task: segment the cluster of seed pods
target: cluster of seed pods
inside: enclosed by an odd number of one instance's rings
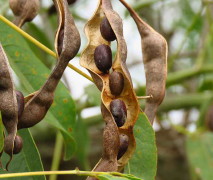
[[[6,167],[7,170],[9,164],[12,159],[13,154],[16,154],[20,152],[22,148],[22,141],[21,137],[16,135],[18,130],[24,128],[28,128],[33,126],[40,122],[45,116],[49,109],[54,99],[54,93],[57,86],[69,61],[75,57],[80,47],[80,36],[78,31],[76,27],[72,16],[68,8],[68,4],[66,0],[54,0],[54,4],[56,7],[59,17],[59,25],[56,34],[55,43],[55,47],[57,54],[57,63],[55,67],[45,83],[38,91],[30,96],[25,101],[22,93],[18,91],[15,91],[14,84],[12,78],[10,66],[7,57],[1,45],[0,48],[0,100],[1,102],[0,109],[2,116],[3,123],[7,132],[4,142],[4,151],[10,155],[10,159]]]
[[[122,21],[118,14],[113,9],[110,0],[100,0],[96,11],[93,17],[88,22],[85,27],[85,32],[88,39],[89,40],[88,45],[81,55],[80,64],[88,70],[93,78],[96,85],[101,92],[101,98],[102,102],[101,109],[104,120],[106,124],[103,135],[103,154],[101,159],[92,171],[121,171],[133,153],[135,148],[135,141],[133,133],[133,128],[138,116],[140,110],[136,95],[134,91],[130,75],[126,66],[127,50],[126,43],[123,37],[123,26]],[[110,42],[115,40],[117,41],[117,52],[114,60],[112,63],[112,54],[110,46]],[[92,177],[88,177],[88,180],[96,179]]]

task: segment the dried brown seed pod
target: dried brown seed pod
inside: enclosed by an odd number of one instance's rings
[[[127,117],[127,111],[125,103],[121,100],[120,99],[116,99],[112,101],[111,101],[110,105],[110,109],[113,116],[118,127],[119,127],[123,126]]]
[[[54,98],[54,92],[69,62],[77,53],[79,49],[80,45],[80,36],[70,12],[69,13],[68,5],[66,0],[55,0],[54,2],[59,15],[59,26],[56,34],[55,43],[55,47],[57,54],[58,60],[56,65],[52,72],[48,78],[45,84],[29,99],[25,106],[24,112],[23,112],[18,124],[18,129],[27,128],[31,127],[40,122],[44,118],[52,103]],[[58,53],[58,43],[62,44],[60,55]],[[62,30],[65,33],[61,33],[61,37],[58,36]]]
[[[22,92],[16,90],[16,94],[18,109],[18,118],[20,118],[24,110],[24,106],[25,102],[24,101],[24,97],[22,93]]]
[[[108,73],[108,72],[112,65],[112,52],[110,47],[104,44],[97,46],[94,53],[94,57],[95,63],[97,67],[100,71],[104,73]]]
[[[152,98],[147,99],[145,106],[145,113],[150,121],[152,123],[153,123],[158,106],[161,104],[164,98],[165,94],[165,90],[167,74],[167,56],[168,48],[167,43],[164,37],[157,32],[139,17],[137,13],[123,0],[119,1],[127,8],[135,22],[138,28],[138,30],[141,36],[142,44],[143,61],[144,63],[146,78],[146,94],[147,96],[151,96]]]
[[[18,27],[22,27],[26,21],[27,22],[28,22],[33,20],[37,14],[40,6],[40,1],[38,0],[9,0],[9,3],[10,7],[13,12],[15,16],[15,18],[14,25],[15,23]]]
[[[126,152],[128,148],[129,144],[129,137],[128,136],[124,134],[120,134],[119,136],[120,140],[120,144],[118,154],[117,159],[120,159]]]
[[[17,135],[16,136],[14,142],[14,147],[13,154],[17,154],[21,152],[23,145],[23,141],[21,137]]]
[[[135,92],[134,92],[130,75],[125,63],[127,55],[127,50],[126,43],[123,36],[123,27],[122,20],[118,14],[113,10],[110,0],[99,0],[98,7],[94,15],[88,22],[85,27],[85,32],[89,42],[87,46],[81,55],[80,64],[88,70],[93,78],[96,85],[101,92],[102,106],[102,112],[103,118],[106,123],[106,127],[104,128],[103,141],[103,153],[102,158],[95,167],[92,171],[103,171],[107,172],[112,171],[120,171],[126,164],[133,153],[135,148],[135,141],[133,133],[133,128],[138,116],[139,112],[139,106]],[[110,45],[110,42],[103,38],[100,31],[100,25],[104,17],[106,17],[110,24],[112,29],[116,36],[117,46],[117,52],[111,68],[115,71],[122,73],[125,85],[119,97],[126,104],[128,111],[128,115],[126,121],[124,125],[120,127],[117,126],[115,122],[112,114],[110,110],[110,102],[114,100],[115,96],[111,92],[109,85],[109,74],[100,73],[100,72],[95,63],[94,56],[95,48],[103,44]],[[119,146],[119,134],[127,134],[129,138],[129,147],[124,155],[118,160],[117,159],[118,152]],[[88,177],[88,180],[93,180],[96,178]]]
[[[0,45],[0,103],[0,109],[2,117],[2,121],[6,130],[7,130],[7,134],[4,140],[4,151],[10,156],[10,160],[8,162],[6,166],[6,169],[8,169],[8,166],[12,159],[14,144],[14,140],[17,132],[18,114],[18,108],[15,90],[14,84],[13,82],[11,69],[6,55],[1,44]]]
[[[120,95],[122,93],[124,86],[124,78],[122,74],[122,73],[115,71],[114,72],[110,74],[109,79],[109,85],[111,93],[116,96]]]
[[[101,34],[105,40],[110,41],[114,41],[116,38],[115,34],[112,28],[111,27],[110,23],[109,22],[106,17],[102,20],[102,21],[100,25],[100,30]]]

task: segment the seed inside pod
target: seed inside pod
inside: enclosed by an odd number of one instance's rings
[[[125,103],[121,100],[120,99],[116,99],[112,101],[111,100],[110,106],[110,110],[113,116],[118,127],[120,127],[124,125],[127,115],[127,111]]]
[[[23,92],[17,91],[16,90],[16,94],[18,109],[18,118],[20,118],[22,113],[23,113],[24,107],[24,97],[22,93]]]
[[[95,63],[98,69],[104,73],[108,73],[108,72],[112,65],[112,52],[109,46],[108,46],[104,44],[97,46],[94,53],[94,57]]]
[[[114,71],[114,72],[110,74],[109,79],[109,84],[110,90],[112,94],[117,96],[120,95],[124,87],[124,78],[122,74],[122,73]]]
[[[115,34],[112,28],[111,27],[111,26],[107,18],[105,17],[102,21],[100,25],[100,30],[101,34],[105,40],[110,41],[114,41],[116,38]]]
[[[69,4],[73,4],[78,0],[67,0],[68,4],[71,5]]]
[[[124,155],[128,148],[129,142],[129,137],[128,136],[124,134],[120,134],[119,136],[120,140],[120,144],[118,153],[117,158],[118,159],[119,159]]]
[[[17,135],[16,136],[14,141],[14,145],[13,154],[18,154],[22,149],[23,145],[23,141],[21,137]]]

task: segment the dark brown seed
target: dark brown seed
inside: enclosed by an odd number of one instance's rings
[[[16,90],[16,95],[18,107],[18,118],[20,118],[23,112],[25,103],[24,102],[24,97],[22,93],[23,92],[17,91]]]
[[[97,46],[94,53],[94,57],[95,63],[98,69],[104,73],[108,73],[108,72],[112,65],[112,52],[109,46],[108,46],[104,44]]]
[[[14,141],[14,145],[13,154],[18,154],[22,149],[23,145],[23,141],[21,137],[17,135],[16,136]]]
[[[67,0],[67,1],[69,5],[74,3],[78,0]]]
[[[124,125],[127,115],[127,111],[125,103],[121,100],[120,99],[116,99],[116,100],[111,101],[110,106],[110,110],[113,116],[118,127],[120,127]]]
[[[118,153],[117,159],[119,159],[124,155],[128,148],[129,142],[129,137],[128,136],[124,134],[120,134],[119,136],[120,140],[119,152]]]
[[[117,96],[120,95],[124,87],[124,78],[122,74],[122,73],[114,71],[114,72],[110,74],[109,79],[109,84],[110,90],[112,94]]]
[[[103,38],[108,41],[114,41],[116,38],[115,34],[112,28],[111,27],[111,26],[107,18],[105,17],[102,21],[100,25],[100,31]]]
[[[61,29],[59,33],[58,40],[58,55],[60,55],[62,51],[63,45],[64,33],[64,29]]]

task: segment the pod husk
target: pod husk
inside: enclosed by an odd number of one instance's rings
[[[71,13],[69,12],[68,5],[66,0],[55,0],[54,2],[59,15],[59,26],[56,35],[55,42],[55,46],[58,60],[56,65],[51,74],[48,78],[44,85],[35,94],[31,94],[25,101],[26,102],[24,111],[19,121],[18,125],[18,129],[27,128],[31,127],[40,122],[44,118],[52,103],[54,98],[54,93],[57,86],[69,62],[77,53],[80,47],[80,36],[73,19]],[[62,28],[64,31],[64,37],[62,37],[63,41],[62,50],[60,56],[57,51],[58,47],[59,37],[59,32]]]
[[[102,170],[103,171],[111,171],[111,169],[118,171],[122,170],[125,165],[133,153],[135,149],[135,141],[133,133],[133,128],[136,121],[138,117],[139,111],[139,105],[135,93],[133,89],[131,78],[125,63],[127,55],[127,50],[125,41],[123,37],[123,29],[122,21],[118,14],[112,9],[111,2],[108,0],[100,0],[96,11],[94,15],[88,22],[85,27],[85,32],[89,42],[86,48],[81,55],[80,64],[88,70],[93,78],[96,85],[101,92],[102,108],[102,113],[106,126],[104,130],[103,149],[103,154],[102,158],[93,170],[96,171]],[[101,36],[100,31],[100,24],[102,19],[106,16],[112,28],[115,33],[117,41],[117,52],[111,69],[121,73],[124,77],[124,88],[122,92],[119,96],[115,96],[111,94],[109,86],[109,74],[104,74],[98,70],[94,62],[94,50],[98,45],[103,44],[110,45],[110,42],[108,42]],[[113,100],[118,98],[124,101],[126,105],[127,109],[127,117],[126,122],[123,127],[118,128],[110,111],[110,102]],[[127,151],[122,158],[117,161],[117,156],[119,145],[119,134],[124,133],[130,138],[130,143]],[[102,164],[106,164],[107,159],[109,162],[113,162],[114,167],[117,163],[117,167],[112,168],[108,169]],[[112,138],[104,138],[106,133],[109,133],[108,137],[113,134]],[[109,150],[110,143],[116,144]],[[96,179],[94,178],[87,178],[90,179]]]
[[[7,132],[7,134],[4,140],[4,151],[10,156],[10,160],[8,162],[6,166],[6,170],[8,167],[11,161],[13,156],[14,142],[17,131],[18,115],[18,109],[17,100],[16,96],[15,89],[12,77],[12,72],[7,57],[1,44],[0,45],[0,103],[0,109],[2,117],[2,121]]]
[[[162,102],[164,98],[165,94],[166,81],[167,75],[167,60],[168,48],[167,43],[164,37],[153,29],[153,28],[141,19],[138,15],[124,0],[120,0],[120,1],[128,10],[130,14],[134,20],[136,24],[141,37],[142,47],[143,59],[145,71],[146,79],[146,94],[147,96],[151,96],[151,98],[147,99],[145,105],[145,109],[144,111],[151,123],[153,124],[154,120],[158,107]]]

